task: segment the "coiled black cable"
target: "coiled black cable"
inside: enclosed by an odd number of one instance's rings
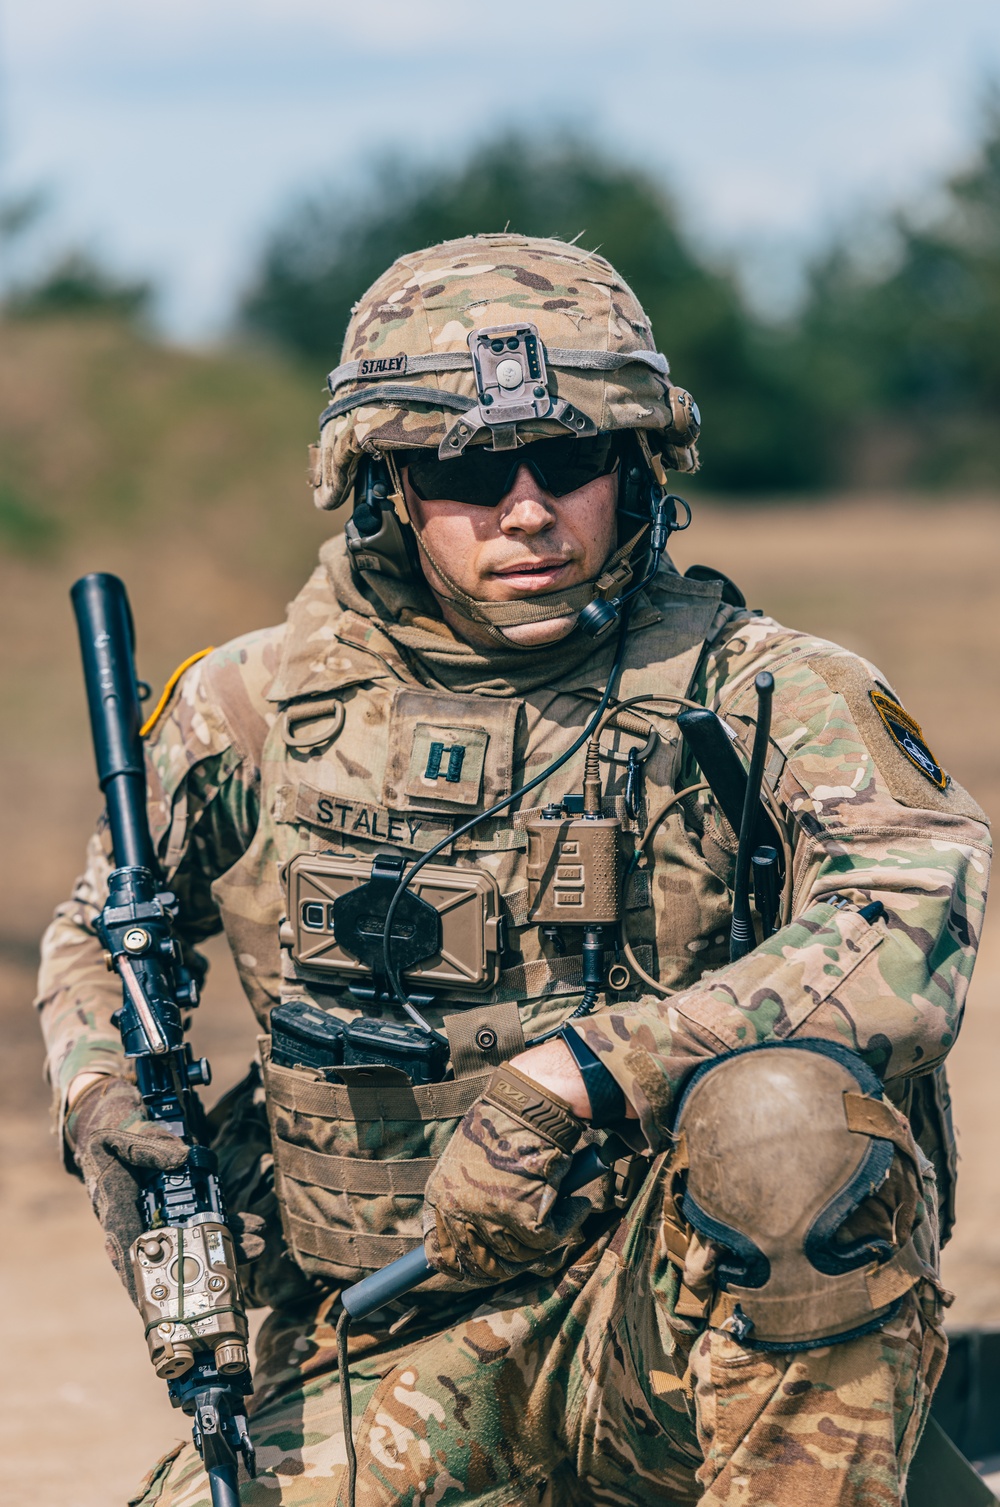
[[[395,1000],[407,1014],[414,1014],[402,990],[399,978],[392,962],[392,923],[402,896],[421,869],[445,849],[480,823],[497,815],[552,776],[583,746],[607,709],[624,664],[628,630],[633,603],[628,601],[621,616],[616,653],[601,700],[583,730],[570,746],[538,775],[482,813],[478,813],[437,843],[415,861],[401,878],[386,913],[382,940],[384,973]]]

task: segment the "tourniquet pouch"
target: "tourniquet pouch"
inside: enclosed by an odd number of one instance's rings
[[[424,1189],[432,1169],[467,1110],[486,1089],[491,1072],[480,1072],[441,1083],[412,1086],[404,1072],[391,1068],[337,1068],[341,1083],[327,1082],[318,1070],[280,1066],[271,1061],[269,1036],[259,1039],[274,1154],[275,1183],[286,1241],[295,1260],[306,1273],[336,1284],[354,1282],[421,1244]],[[460,1288],[462,1283],[438,1276],[434,1285],[439,1290]]]

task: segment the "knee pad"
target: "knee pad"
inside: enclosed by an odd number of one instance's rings
[[[881,1327],[897,1310],[903,1294],[929,1272],[910,1239],[918,1202],[917,1155],[907,1121],[883,1098],[879,1078],[854,1052],[818,1040],[756,1045],[714,1059],[695,1074],[681,1100],[675,1123],[681,1165],[688,1164],[682,1214],[702,1238],[721,1248],[715,1272],[717,1296],[708,1321],[741,1342],[768,1349],[799,1350],[844,1341]],[[896,1239],[849,1239],[844,1228],[851,1215],[886,1182],[898,1151],[906,1161],[905,1193],[888,1224]]]

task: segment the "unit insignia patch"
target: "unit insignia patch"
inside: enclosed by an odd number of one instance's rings
[[[944,791],[949,782],[947,775],[927,745],[919,725],[894,698],[878,690],[870,690],[869,695],[871,701],[892,739],[915,767],[940,790]]]

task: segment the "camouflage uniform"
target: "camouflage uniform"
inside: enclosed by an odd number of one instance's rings
[[[923,769],[878,709],[896,702],[878,670],[844,651],[747,611],[731,584],[706,570],[682,577],[666,566],[637,603],[618,692],[654,730],[636,816],[624,809],[626,753],[648,741],[626,718],[602,736],[605,809],[645,848],[624,892],[624,927],[636,963],[672,995],[643,993],[640,973],[583,1030],[637,1110],[654,1165],[623,1218],[607,1179],[579,1238],[549,1272],[471,1296],[440,1275],[394,1312],[395,1323],[351,1336],[361,1503],[752,1503],[896,1503],[944,1355],[936,1268],[938,1216],[950,1228],[954,1150],[942,1062],[957,1033],[981,925],[990,845],[984,815],[960,787]],[[332,541],[283,626],[241,638],[189,668],[147,741],[151,829],[167,882],[178,895],[188,945],[224,928],[261,1031],[261,1068],[220,1114],[219,1148],[231,1205],[270,1218],[268,1250],[247,1276],[252,1298],[274,1308],[260,1336],[252,1425],[264,1471],[240,1493],[245,1503],[328,1504],[342,1499],[345,1456],[332,1325],[341,1286],[420,1240],[423,1185],[436,1158],[485,1084],[489,1063],[566,1019],[581,998],[581,960],[527,923],[524,822],[580,784],[582,753],[532,794],[533,808],[476,826],[448,861],[492,876],[509,928],[499,978],[475,1000],[500,1037],[492,1059],[470,1049],[468,991],[443,988],[427,1015],[454,1035],[455,1081],[411,1090],[390,1072],[335,1084],[270,1061],[269,1012],[279,1000],[306,997],[347,1018],[357,1010],[345,988],[319,987],[298,964],[283,878],[303,855],[419,854],[469,815],[537,774],[578,736],[606,682],[613,648],[570,639],[532,654],[479,651],[449,632],[425,589],[352,574],[343,541]],[[793,1037],[823,1038],[851,1048],[878,1070],[924,1154],[918,1223],[924,1274],[880,1333],[800,1355],[753,1351],[707,1323],[714,1297],[696,1245],[677,1246],[668,1131],[678,1091],[696,1065],[737,1045]],[[776,688],[766,781],[789,848],[785,925],[739,964],[726,963],[736,839],[708,791],[699,787],[663,810],[671,796],[700,782],[676,729],[683,697],[717,709],[745,749],[753,733],[755,673],[771,670]],[[69,1082],[81,1071],[127,1072],[111,1017],[120,1000],[91,927],[105,890],[108,856],[98,835],[84,876],[45,937],[40,1003],[60,1121]],[[478,751],[446,799],[420,782],[412,750],[440,727]],[[161,1461],[137,1500],[189,1507],[208,1501],[206,1480],[189,1445]],[[340,483],[324,459],[315,478],[321,490]],[[880,899],[886,915],[869,921],[859,908]],[[522,295],[536,318],[543,294]]]
[[[664,1148],[674,1091],[694,1064],[733,1045],[799,1033],[845,1042],[877,1066],[949,1190],[951,1141],[941,1060],[955,1036],[979,927],[988,841],[979,811],[957,785],[939,792],[865,711],[865,689],[885,681],[857,658],[720,601],[721,583],[663,575],[637,617],[621,697],[670,686],[720,710],[737,732],[749,727],[754,672],[770,667],[777,683],[769,781],[788,820],[794,853],[794,921],[739,964],[724,966],[733,835],[704,790],[666,817],[653,840],[652,882],[632,898],[628,927],[641,948],[655,930],[660,978],[680,991],[665,1002],[642,997],[591,1018],[585,1032],[637,1107],[651,1147]],[[678,1272],[655,1237],[660,1180],[655,1177],[614,1234],[608,1217],[555,1287],[499,1293],[469,1318],[431,1306],[398,1335],[358,1336],[357,1400],[362,1446],[382,1482],[372,1500],[441,1500],[450,1473],[458,1501],[505,1502],[580,1490],[574,1479],[591,1480],[594,1501],[698,1500],[694,1475],[729,1502],[781,1462],[784,1482],[816,1460],[864,1472],[873,1500],[895,1501],[896,1454],[904,1466],[942,1351],[929,1284],[880,1335],[796,1358],[753,1355],[691,1315]],[[282,851],[387,845],[389,808],[361,799],[388,703],[419,684],[373,610],[342,609],[332,581],[343,573],[343,547],[336,543],[292,610],[289,627],[244,637],[188,670],[149,742],[153,831],[168,880],[181,897],[187,938],[196,941],[224,924],[261,1027],[282,991],[276,844],[287,827]],[[283,1302],[262,1337],[255,1429],[269,1474],[245,1498],[305,1502],[331,1500],[342,1457],[328,1293],[314,1299],[273,1232],[269,1298]],[[96,838],[88,871],[47,935],[41,997],[53,1082],[60,1090],[86,1068],[124,1070],[110,1015],[119,1001],[89,928],[108,863]],[[526,1034],[566,1015],[580,993],[548,963],[533,928],[513,928]],[[584,722],[593,697],[567,693],[556,722],[548,686],[520,696],[530,734],[513,780],[549,758]],[[346,722],[331,743],[289,750],[287,708],[297,703],[328,715],[332,681],[340,686]],[[266,1207],[268,1154],[258,1120],[259,1146],[242,1125],[229,1158],[249,1206]],[[372,1234],[418,1219],[419,1198],[354,1198]],[[493,863],[514,912],[524,850],[486,845],[462,858]],[[206,1494],[196,1461],[182,1455],[163,1501],[195,1502]],[[680,763],[674,705],[645,706],[661,732],[659,757]],[[647,777],[647,803],[695,781],[695,771],[664,769]],[[597,654],[559,684],[597,690],[604,667]],[[299,1251],[314,1285],[325,1277],[331,1258]],[[888,918],[868,924],[856,907],[872,897],[884,900]],[[271,1124],[285,1143],[296,1110],[277,1106]],[[609,801],[620,800],[623,764],[610,764]],[[322,823],[325,777],[342,804]],[[286,779],[291,762],[310,775],[293,789]],[[425,840],[411,815],[406,851]],[[306,1195],[297,1181],[288,1193],[295,1211]],[[434,1123],[433,1135],[450,1134],[455,1119]],[[269,779],[267,745],[281,748]],[[524,999],[527,978],[542,986]]]

